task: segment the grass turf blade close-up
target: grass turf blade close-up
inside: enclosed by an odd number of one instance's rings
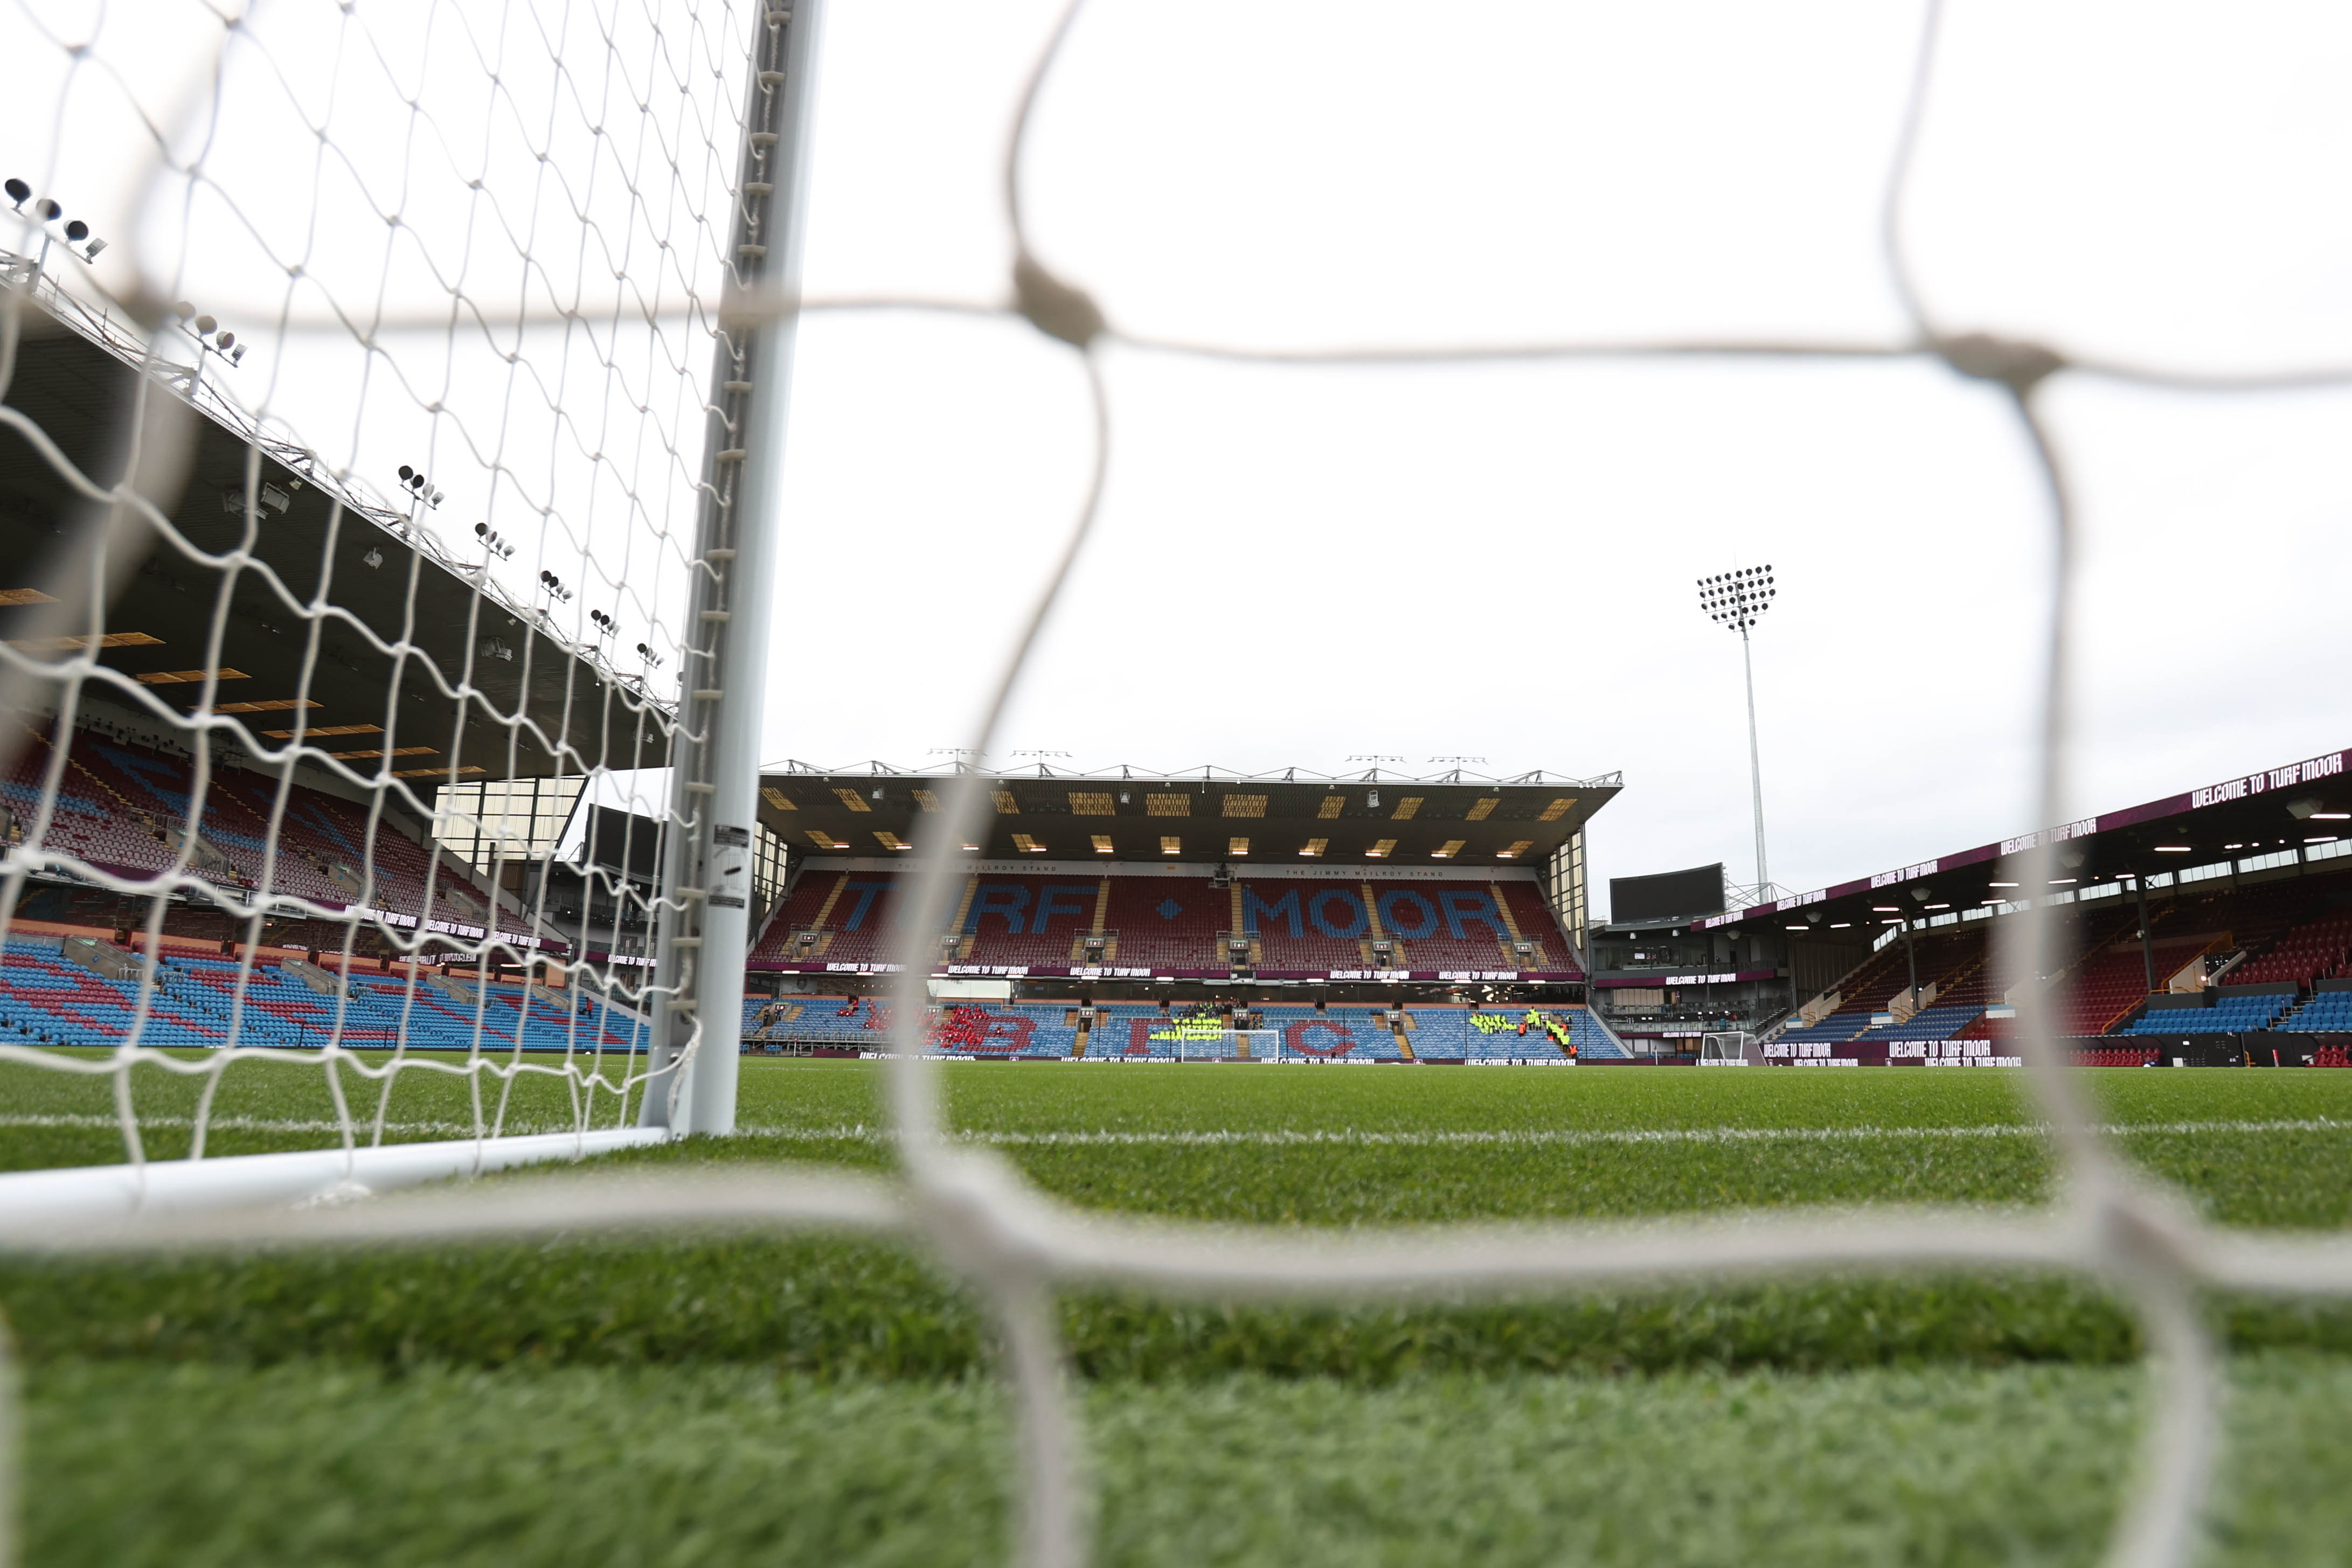
[[[2128,1454],[2140,1376],[2129,1368],[1928,1369],[1828,1374],[1675,1373],[1647,1379],[1581,1376],[1425,1377],[1383,1386],[1237,1376],[1173,1386],[1098,1384],[1086,1402],[1103,1490],[1100,1560],[1115,1565],[1420,1563],[1664,1564],[2087,1563],[2097,1555]],[[163,1369],[74,1359],[37,1372],[30,1384],[29,1562],[73,1568],[282,1563],[538,1564],[755,1560],[853,1564],[999,1563],[1011,1465],[1002,1399],[985,1382],[819,1383],[724,1368],[521,1369],[501,1375],[428,1365],[403,1374],[304,1363],[263,1369],[201,1363]],[[2239,1365],[2231,1403],[2232,1432],[2248,1444],[2225,1478],[2212,1562],[2232,1565],[2327,1560],[2352,1525],[2328,1456],[2352,1438],[2352,1373],[2337,1360],[2267,1354]]]

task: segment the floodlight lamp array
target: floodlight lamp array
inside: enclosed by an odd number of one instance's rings
[[[247,346],[239,342],[234,331],[221,328],[215,318],[207,313],[199,313],[194,306],[185,301],[177,301],[171,308],[182,331],[197,344],[200,352],[218,355],[230,368],[240,364],[247,351]],[[68,225],[68,234],[77,226]]]
[[[64,220],[59,230],[70,252],[87,263],[94,263],[108,245],[107,240],[92,237],[89,225],[79,218],[66,219],[63,205],[53,198],[44,197],[33,203],[32,215],[42,225],[45,236],[50,232],[47,226]],[[33,201],[33,188],[21,178],[11,176],[1,186],[15,211],[25,214],[27,202]]]
[[[404,464],[398,468],[398,478],[403,492],[429,507],[437,509],[446,498],[445,493],[433,486],[422,472],[411,465]]]
[[[1702,578],[1696,581],[1702,608],[1716,622],[1744,636],[1759,623],[1777,594],[1773,567],[1769,563]]]
[[[475,535],[483,542],[486,549],[490,554],[501,560],[509,559],[515,553],[516,542],[507,539],[483,522],[478,522],[474,529]],[[542,574],[542,586],[546,574]]]

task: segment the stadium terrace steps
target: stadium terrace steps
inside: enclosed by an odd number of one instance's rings
[[[1907,984],[1907,963],[1900,939],[1867,957],[1809,1001],[1808,1005],[1832,994],[1839,998],[1835,1010],[1810,1026],[1798,1022],[1775,1037],[1783,1040],[1801,1037],[1807,1041],[1848,1041],[1868,1024],[1869,1014],[1883,1009],[1895,993]],[[1842,1033],[1833,1023],[1841,1014],[1861,1014],[1862,1023]]]

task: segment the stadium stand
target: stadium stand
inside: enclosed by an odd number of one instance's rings
[[[993,964],[1065,967],[1086,963],[1081,940],[1093,930],[1097,907],[1103,900],[1102,879],[1071,875],[1034,877],[982,875],[968,882],[961,902],[962,916],[952,928],[961,938],[956,956],[963,962]]]
[[[1089,1033],[1087,1056],[1104,1059],[1118,1057],[1171,1057],[1176,1054],[1170,1040],[1150,1038],[1156,1026],[1170,1019],[1170,1014],[1150,1004],[1129,1003],[1101,1005],[1097,1008],[1097,1020]]]
[[[744,1005],[744,1039],[768,1044],[829,1044],[866,1049],[884,1049],[891,1011],[879,998],[848,996],[811,996],[775,1000],[747,996]]]
[[[1415,1006],[1409,1010],[1414,1026],[1408,1032],[1417,1056],[1429,1059],[1500,1060],[1554,1059],[1604,1060],[1621,1058],[1626,1055],[1583,1007],[1560,1007],[1483,1009],[1475,1007]]]
[[[187,876],[227,890],[269,887],[334,910],[359,904],[478,929],[491,925],[509,934],[529,934],[529,926],[446,859],[436,868],[427,848],[385,823],[371,830],[365,807],[299,784],[287,790],[275,861],[265,851],[281,781],[236,767],[213,770]],[[129,880],[151,880],[173,864],[195,784],[188,758],[82,727],[74,731],[66,747],[58,805],[42,844]],[[10,836],[21,843],[31,829],[43,780],[57,753],[53,727],[29,730],[30,738],[1,788],[14,815]],[[436,886],[429,910],[425,890],[428,872]]]
[[[2225,993],[2210,1007],[2149,1008],[2111,1032],[2119,1035],[2176,1035],[2185,1033],[2242,1033],[2269,1029],[2297,998],[2287,993],[2237,996]]]
[[[2159,1053],[2152,1047],[2096,1047],[2078,1049],[2073,1054],[2075,1065],[2085,1067],[2143,1067],[2159,1059]]]
[[[1361,884],[1269,879],[1237,886],[1239,930],[1254,939],[1259,968],[1278,973],[1321,973],[1366,967],[1372,963],[1369,942],[1371,926]]]
[[[752,957],[790,962],[874,963],[892,961],[898,880],[894,875],[850,871],[817,864],[799,875],[782,902],[768,921]]]
[[[1524,966],[1512,949],[1511,920],[1497,900],[1493,885],[1454,882],[1410,884],[1372,888],[1380,931],[1400,943],[1406,967],[1417,970],[1475,970],[1517,969]]]
[[[1512,967],[1580,973],[1571,948],[1556,917],[1535,885],[1522,882],[1499,882],[1493,884],[1502,911],[1517,938],[1534,943],[1534,952],[1525,959],[1515,952]]]
[[[1363,1006],[1317,1008],[1310,1006],[1276,1005],[1255,1009],[1260,1026],[1280,1032],[1285,1051],[1333,1059],[1402,1059],[1403,1053],[1386,1020],[1375,1016],[1381,1010]]]
[[[1899,940],[1872,955],[1833,987],[1840,999],[1836,1009],[1812,1025],[1795,1025],[1777,1036],[1780,1040],[1790,1043],[1840,1043],[1854,1040],[1871,1027],[1874,1016],[1885,1012],[1895,995],[1909,985],[1909,958]]]
[[[1076,1002],[969,1004],[925,1010],[924,1026],[933,1046],[950,1054],[1000,1058],[1063,1058],[1076,1053],[1079,1034]],[[887,1049],[892,1011],[888,1003],[875,997],[809,996],[781,999],[748,997],[744,1004],[741,1037],[750,1049],[812,1045],[874,1051]]]
[[[975,966],[1082,967],[1095,963],[1192,975],[1225,973],[1234,962],[1219,946],[1220,934],[1236,931],[1250,942],[1249,961],[1262,971],[1299,973],[1355,970],[1374,963],[1369,943],[1376,931],[1396,943],[1387,966],[1428,970],[1539,970],[1573,976],[1577,972],[1566,941],[1535,888],[1523,884],[1381,884],[1345,879],[1238,879],[1222,889],[1201,878],[1064,875],[979,874],[968,880],[949,924],[950,962]],[[887,963],[900,956],[891,949],[898,873],[846,870],[818,860],[801,872],[754,949],[754,959],[789,963]],[[1089,953],[1086,939],[1098,933],[1104,940],[1099,953]]]
[[[2352,1032],[2352,991],[2321,991],[2277,1026],[2286,1031],[2314,1033]]]
[[[1939,1041],[1954,1038],[1982,1015],[1991,994],[1989,947],[1982,930],[1943,931],[1915,938],[1922,995],[1927,1004],[1906,1019],[1868,1026],[1857,1035],[1828,1037],[1875,1041]],[[1874,971],[1858,990],[1870,1015],[1888,1014],[1909,986],[1911,962],[1898,939],[1878,956],[1893,960],[1885,968]],[[1781,1037],[1799,1039],[1796,1030]]]
[[[2294,983],[2305,985],[2318,979],[2336,977],[2343,973],[2348,954],[2352,954],[2352,915],[2336,914],[2289,929],[2256,955],[2237,966],[2227,977],[2231,984]]]
[[[239,964],[225,960],[174,955],[160,960],[142,1043],[156,1047],[217,1048],[234,1035],[240,1045],[317,1049],[333,1037],[351,1048],[386,1047],[398,1040],[404,1016],[411,1049],[495,1050],[520,1047],[530,1051],[597,1050],[626,1052],[641,1043],[635,1016],[581,993],[530,993],[524,985],[416,981],[352,976],[344,999],[313,990],[274,963],[252,963],[238,998]],[[128,1037],[138,1010],[138,981],[110,978],[67,956],[55,940],[10,937],[0,970],[0,1037],[20,1042],[112,1047]],[[127,967],[139,962],[120,949],[106,949],[107,955]],[[441,986],[467,993],[463,1001]],[[550,994],[579,998],[558,1004]]]
[[[1929,1005],[1903,1022],[1872,1026],[1857,1038],[1874,1041],[1940,1041],[1953,1038],[1983,1011],[1981,1005]]]
[[[1224,969],[1224,958],[1215,952],[1217,931],[1231,929],[1230,895],[1200,879],[1120,877],[1110,879],[1110,896],[1106,909],[1107,962],[1168,973]]]
[[[1078,1039],[1074,1002],[1043,1004],[1016,1004],[961,1005],[938,1011],[929,1020],[928,1037],[935,1047],[951,1055],[1053,1059],[1074,1056]]]
[[[1565,941],[1535,889],[1524,884],[1420,883],[1396,885],[1286,879],[1239,884],[1239,929],[1258,941],[1261,968],[1315,973],[1361,966],[1373,960],[1369,944],[1376,935],[1395,944],[1386,966],[1423,970],[1546,970],[1576,973]]]

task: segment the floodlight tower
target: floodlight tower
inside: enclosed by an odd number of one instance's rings
[[[1750,635],[1776,595],[1773,569],[1769,563],[1699,579],[1697,583],[1702,607],[1717,623],[1738,632],[1742,641],[1749,731],[1756,858],[1756,898],[1761,900],[1769,883],[1761,797],[1760,765],[1754,698]]]

